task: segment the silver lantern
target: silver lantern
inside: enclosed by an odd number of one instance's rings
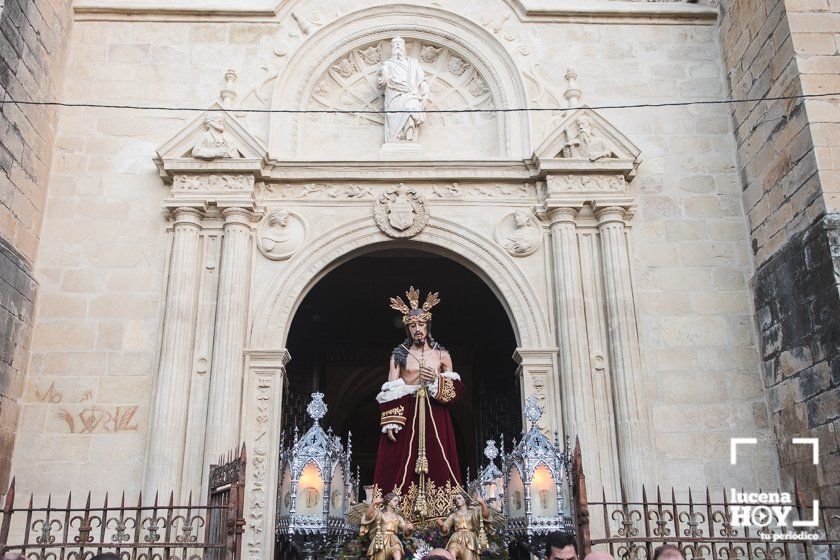
[[[352,496],[353,479],[350,469],[350,436],[346,453],[339,437],[332,434],[332,430],[325,432],[319,423],[328,411],[322,393],[315,392],[307,408],[307,413],[313,420],[313,424],[301,438],[296,430],[290,449],[281,442],[276,536],[289,542],[306,558],[311,560],[341,545],[354,532],[346,519]]]
[[[530,396],[524,409],[526,419],[530,422],[530,428],[509,454],[503,456],[503,470],[505,485],[505,512],[506,536],[525,545],[535,555],[541,555],[547,535],[555,531],[574,532],[571,508],[572,489],[571,484],[571,456],[568,447],[562,448],[555,434],[554,443],[539,430],[537,422],[544,412],[536,396]]]
[[[468,489],[470,494],[479,494],[488,506],[499,512],[503,512],[504,496],[504,475],[497,465],[495,460],[499,455],[499,451],[494,440],[487,440],[484,450],[484,454],[488,462],[479,472],[476,479],[468,483]]]

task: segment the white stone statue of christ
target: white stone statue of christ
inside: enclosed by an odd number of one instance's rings
[[[425,76],[418,60],[406,56],[404,39],[397,36],[391,40],[391,58],[385,61],[378,76],[378,85],[384,92],[384,110],[389,111],[405,111],[385,114],[385,142],[413,141],[417,139],[420,125],[425,121],[424,107],[429,91]]]

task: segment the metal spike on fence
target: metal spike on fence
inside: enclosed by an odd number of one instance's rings
[[[52,493],[48,494],[48,500],[46,508],[48,510],[52,509],[51,508],[51,494]]]
[[[10,483],[8,491],[6,495],[5,503],[3,509],[4,511],[9,512],[13,507],[14,498],[15,494],[16,480],[14,476]]]
[[[619,480],[620,486],[620,495],[622,503],[626,503],[626,498],[624,485],[623,480]]]
[[[657,503],[660,504],[661,504],[661,494],[660,487],[657,483],[656,492],[657,490]]]
[[[170,492],[169,503],[169,507],[171,510],[174,504],[174,490]]]
[[[642,486],[642,497],[643,503],[647,504],[647,501],[646,488],[644,484]]]
[[[68,511],[71,507],[72,501],[72,492],[71,490],[68,494],[67,507]]]
[[[138,493],[138,509],[142,507],[142,495],[143,497],[142,490]]]
[[[33,505],[33,493],[30,493],[30,496],[28,506],[29,509],[32,509]]]
[[[125,491],[123,490],[121,494],[120,504],[120,508],[123,509],[124,509],[125,505]]]
[[[246,445],[243,441],[241,448],[240,458],[242,463],[245,464],[247,461],[247,452]]]
[[[156,489],[154,500],[154,507],[157,508],[158,504],[159,495],[159,491],[157,490]]]
[[[89,491],[86,499],[85,508],[86,512],[89,511],[90,507],[91,499],[91,491]]]
[[[188,509],[191,508],[192,504],[192,490],[190,490],[188,497],[188,506],[187,504]]]
[[[108,508],[108,504],[109,494],[110,493],[106,492],[104,500],[104,503],[103,508],[106,509]]]

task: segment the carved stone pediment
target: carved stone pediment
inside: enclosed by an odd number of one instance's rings
[[[234,116],[222,108],[217,102],[209,107],[207,112],[200,114],[170,139],[159,147],[155,161],[165,179],[170,180],[176,172],[253,172],[261,170],[267,155],[267,150]]]
[[[591,108],[584,106],[572,112],[559,122],[554,129],[535,151],[533,158],[541,172],[567,172],[601,174],[621,174],[627,179],[632,178],[640,161],[640,150],[612,124]]]

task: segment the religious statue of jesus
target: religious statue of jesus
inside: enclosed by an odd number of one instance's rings
[[[391,112],[385,112],[385,142],[412,141],[417,139],[420,125],[425,121],[424,107],[429,92],[429,88],[419,61],[406,55],[405,42],[402,38],[397,36],[391,40],[391,57],[384,62],[378,76],[378,87],[384,90],[384,109]]]
[[[374,494],[391,493],[400,496],[403,514],[410,519],[446,518],[454,496],[461,491],[460,467],[449,409],[464,391],[460,376],[454,372],[450,355],[431,335],[431,308],[439,302],[438,293],[429,293],[421,307],[419,291],[411,287],[406,293],[408,305],[399,297],[391,299],[391,307],[401,313],[407,336],[406,340],[393,350],[390,360],[388,378],[377,397],[381,412],[381,433],[374,478]]]

